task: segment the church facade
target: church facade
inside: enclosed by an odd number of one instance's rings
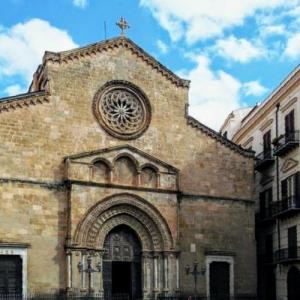
[[[76,49],[58,53],[46,52],[42,64],[35,73],[28,93],[1,99],[0,106],[0,293],[51,293],[61,291],[73,293],[87,293],[128,294],[131,299],[154,299],[160,294],[203,294],[218,297],[256,294],[256,252],[254,226],[253,177],[253,153],[243,149],[189,116],[187,112],[189,81],[181,79],[149,55],[128,38],[120,37]],[[192,274],[195,260],[199,272],[196,286]]]

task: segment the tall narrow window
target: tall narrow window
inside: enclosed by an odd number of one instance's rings
[[[291,258],[297,258],[297,227],[295,226],[291,226],[293,227],[288,228],[288,257]]]
[[[294,140],[295,127],[294,126],[294,110],[290,111],[285,117],[285,135],[286,141],[289,141]]]
[[[264,158],[269,158],[271,155],[271,130],[267,131],[263,136],[263,148]]]
[[[260,194],[260,215],[262,219],[266,218],[271,217],[272,211],[271,213],[272,197],[272,188],[268,188],[270,189],[264,191],[261,193]]]
[[[268,234],[267,236],[266,234],[265,241],[265,250],[266,258],[266,262],[271,263],[273,260],[273,236],[272,234]]]

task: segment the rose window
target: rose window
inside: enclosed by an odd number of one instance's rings
[[[148,126],[149,122],[150,107],[148,101],[143,93],[138,89],[130,84],[116,84],[114,82],[100,90],[96,97],[96,105],[95,110],[96,116],[106,131],[115,136],[127,139],[136,137],[142,133]]]

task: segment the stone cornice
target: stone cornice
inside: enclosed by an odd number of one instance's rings
[[[194,128],[195,128],[202,131],[202,132],[218,141],[220,143],[234,151],[246,157],[253,158],[254,156],[254,152],[252,151],[243,149],[242,147],[234,143],[212,129],[206,126],[190,116],[187,116],[187,124]]]
[[[299,82],[300,76],[300,65],[298,65],[279,85],[260,105],[255,107],[242,121],[242,126],[235,134],[232,139],[234,141],[238,143],[243,139],[243,137],[271,112],[274,108],[275,109],[277,104],[281,102],[286,95],[295,84]]]
[[[123,47],[129,49],[132,53],[138,57],[177,86],[187,88],[189,87],[190,81],[188,80],[182,79],[175,74],[163,65],[137,45],[131,40],[125,37],[118,37],[79,48],[67,51],[59,52],[46,52],[43,59],[43,63],[50,61],[59,63],[68,62],[73,60],[77,60],[83,57],[94,55],[99,52],[102,52],[114,49],[115,48]]]
[[[33,92],[22,94],[15,96],[3,98],[0,98],[0,113],[6,112],[8,111],[26,107],[32,106],[49,102],[49,93],[48,93],[44,91],[40,91],[38,92]]]

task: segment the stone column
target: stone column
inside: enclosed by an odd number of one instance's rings
[[[143,276],[143,297],[144,299],[148,299],[152,297],[152,285],[153,277],[151,265],[153,261],[153,258],[152,258],[150,253],[148,252],[143,252],[142,257],[142,264],[143,272],[142,270]]]
[[[104,251],[96,251],[98,252],[94,255],[93,262],[93,267],[97,272],[93,273],[93,284],[94,292],[97,294],[102,294],[104,290],[103,287],[103,260],[102,262]],[[98,272],[97,266],[99,263],[101,267],[101,272]]]
[[[67,266],[67,291],[70,291],[72,288],[72,251],[69,249],[66,250]]]
[[[169,262],[168,255],[165,251],[163,258],[164,262],[164,292],[167,293],[169,292]]]
[[[81,288],[81,276],[78,269],[78,264],[81,260],[81,255],[80,251],[76,250],[72,250],[71,268],[72,276],[71,274],[72,282],[72,291],[75,292],[79,292]]]
[[[158,254],[156,253],[154,253],[153,258],[153,288],[155,299],[157,298],[157,295],[159,291],[158,284],[159,286],[159,272],[158,267],[159,269],[158,262]]]

